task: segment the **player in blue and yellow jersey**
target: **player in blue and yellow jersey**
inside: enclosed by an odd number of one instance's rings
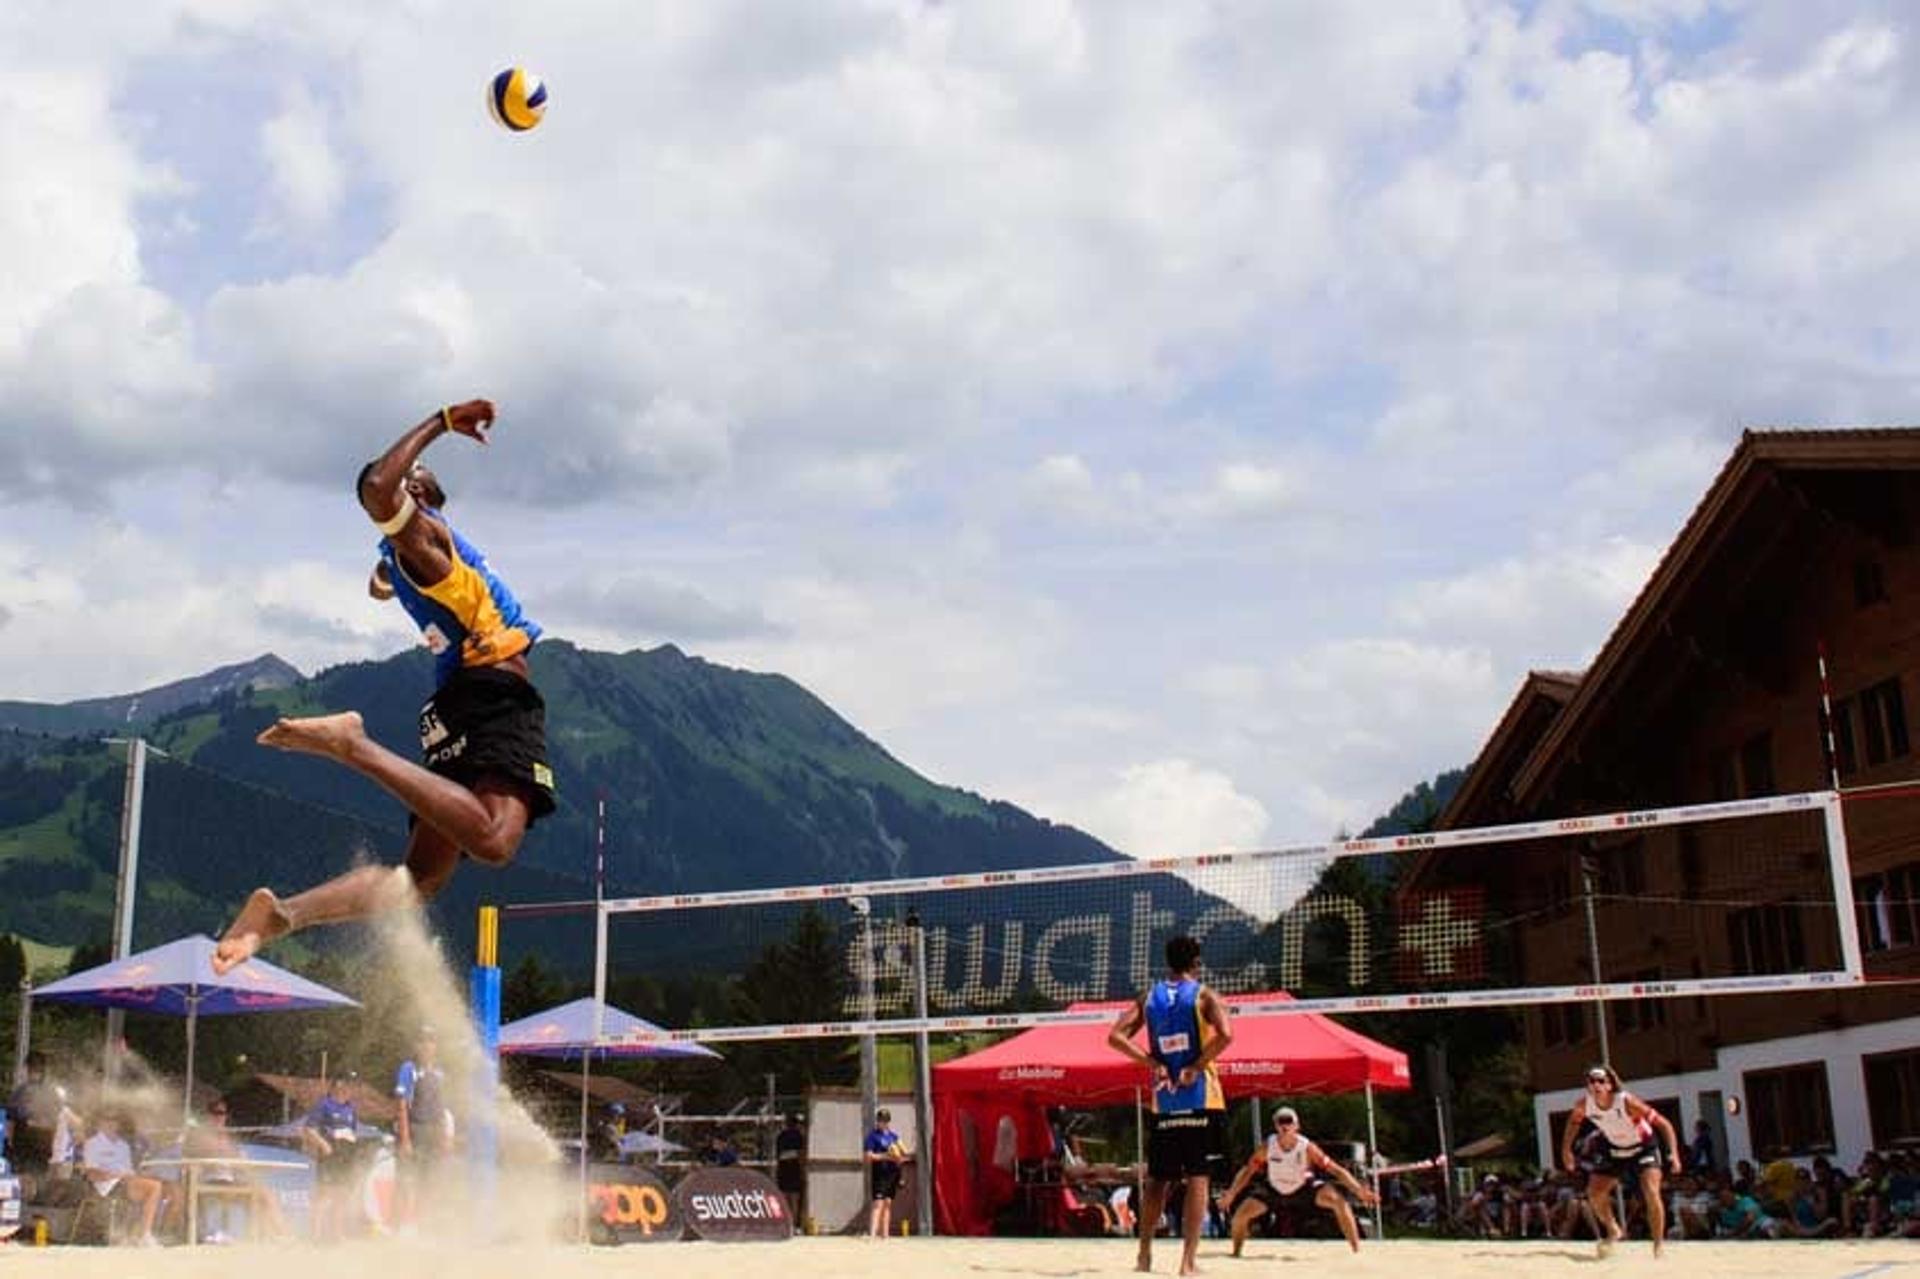
[[[1152,1240],[1172,1185],[1184,1179],[1187,1185],[1181,1214],[1183,1241],[1180,1275],[1197,1275],[1197,1251],[1202,1226],[1208,1216],[1210,1163],[1224,1148],[1225,1098],[1213,1063],[1232,1041],[1226,1003],[1197,978],[1201,947],[1196,939],[1181,934],[1168,940],[1165,953],[1170,976],[1156,983],[1120,1015],[1109,1033],[1109,1046],[1152,1071],[1153,1115],[1143,1209],[1138,1216],[1139,1244],[1136,1270],[1150,1271]],[[1145,1051],[1132,1041],[1143,1028],[1147,1034]]]
[[[217,947],[214,968],[227,971],[279,936],[308,926],[360,918],[392,905],[429,898],[446,884],[463,855],[496,867],[511,861],[531,824],[554,809],[553,780],[546,756],[543,701],[531,682],[526,654],[541,633],[477,549],[452,529],[442,512],[447,496],[419,456],[441,434],[460,434],[485,444],[496,414],[490,401],[476,400],[438,410],[360,471],[358,499],[382,535],[370,592],[377,598],[398,598],[436,656],[436,691],[420,714],[423,764],[405,760],[369,738],[357,712],[279,721],[259,735],[261,745],[333,758],[379,784],[406,805],[414,817],[403,876],[386,867],[361,867],[283,901],[267,888],[256,889]]]

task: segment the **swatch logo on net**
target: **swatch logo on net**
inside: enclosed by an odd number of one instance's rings
[[[781,1196],[758,1189],[732,1191],[725,1194],[695,1194],[687,1201],[699,1223],[731,1221],[779,1220],[785,1218],[785,1206]]]

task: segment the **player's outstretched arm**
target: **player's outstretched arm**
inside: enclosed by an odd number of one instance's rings
[[[493,403],[484,399],[476,399],[440,409],[407,431],[378,458],[364,469],[359,480],[358,496],[364,509],[378,525],[392,520],[401,510],[406,478],[424,451],[434,440],[449,432],[465,435],[485,445],[495,414]]]

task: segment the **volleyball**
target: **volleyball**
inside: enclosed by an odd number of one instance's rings
[[[535,128],[542,120],[547,101],[547,90],[542,79],[524,67],[514,66],[500,71],[491,80],[487,98],[489,111],[495,121],[510,132],[525,132]]]

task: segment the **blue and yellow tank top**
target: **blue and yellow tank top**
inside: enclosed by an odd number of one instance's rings
[[[444,685],[460,668],[490,666],[526,652],[542,632],[538,625],[525,617],[515,596],[491,570],[484,555],[450,526],[438,512],[421,509],[446,526],[452,542],[453,567],[445,578],[429,587],[416,584],[406,573],[390,540],[382,538],[378,547],[397,598],[418,627],[436,659],[436,685]]]
[[[1224,1109],[1224,1096],[1215,1070],[1210,1064],[1194,1082],[1182,1089],[1177,1083],[1179,1072],[1197,1059],[1214,1032],[1198,1011],[1199,982],[1192,979],[1164,980],[1153,985],[1143,1004],[1149,1054],[1165,1068],[1174,1085],[1154,1090],[1155,1113],[1168,1114],[1200,1110]]]

